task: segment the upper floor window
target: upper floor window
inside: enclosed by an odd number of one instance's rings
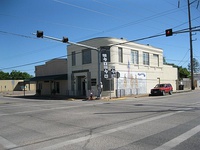
[[[74,50],[72,53],[72,66],[75,66],[76,64],[76,54]]]
[[[149,53],[145,52],[143,52],[143,64],[145,65],[149,65]]]
[[[92,60],[91,55],[91,49],[86,49],[82,50],[82,64],[88,64],[92,62],[91,58]]]
[[[152,61],[153,64],[151,65],[158,66],[159,66],[159,55],[157,54],[153,54],[153,63]]]
[[[131,60],[133,64],[139,64],[139,58],[138,51],[136,50],[131,50]]]
[[[118,61],[122,63],[123,63],[123,49],[119,47],[118,50]]]

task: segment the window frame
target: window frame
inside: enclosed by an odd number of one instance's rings
[[[92,63],[92,54],[91,49],[83,49],[82,52],[82,64],[88,64]]]
[[[147,52],[143,52],[143,65],[150,65],[149,53]]]
[[[118,61],[121,63],[123,63],[123,48],[119,47],[118,48]]]
[[[139,51],[137,50],[131,50],[131,63],[137,65],[139,64]]]
[[[156,63],[152,65],[159,66],[159,55],[157,54],[153,54],[153,62]]]
[[[71,55],[72,55],[72,66],[75,66],[76,64],[76,52],[74,50]]]

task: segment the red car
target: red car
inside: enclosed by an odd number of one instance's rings
[[[165,93],[169,93],[171,95],[173,91],[173,89],[172,85],[168,83],[163,83],[165,84],[158,84],[152,89],[151,90],[151,94],[149,95],[163,95],[163,96],[167,94]]]

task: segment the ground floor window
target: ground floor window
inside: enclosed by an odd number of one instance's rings
[[[56,93],[60,93],[60,84],[61,83],[57,82],[56,81],[55,86]]]

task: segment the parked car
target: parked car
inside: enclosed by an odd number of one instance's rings
[[[162,84],[158,84],[152,89],[151,90],[150,96],[151,95],[163,95],[163,96],[167,94],[165,93],[169,93],[171,95],[173,91],[173,88],[171,84],[169,83],[166,83]]]

